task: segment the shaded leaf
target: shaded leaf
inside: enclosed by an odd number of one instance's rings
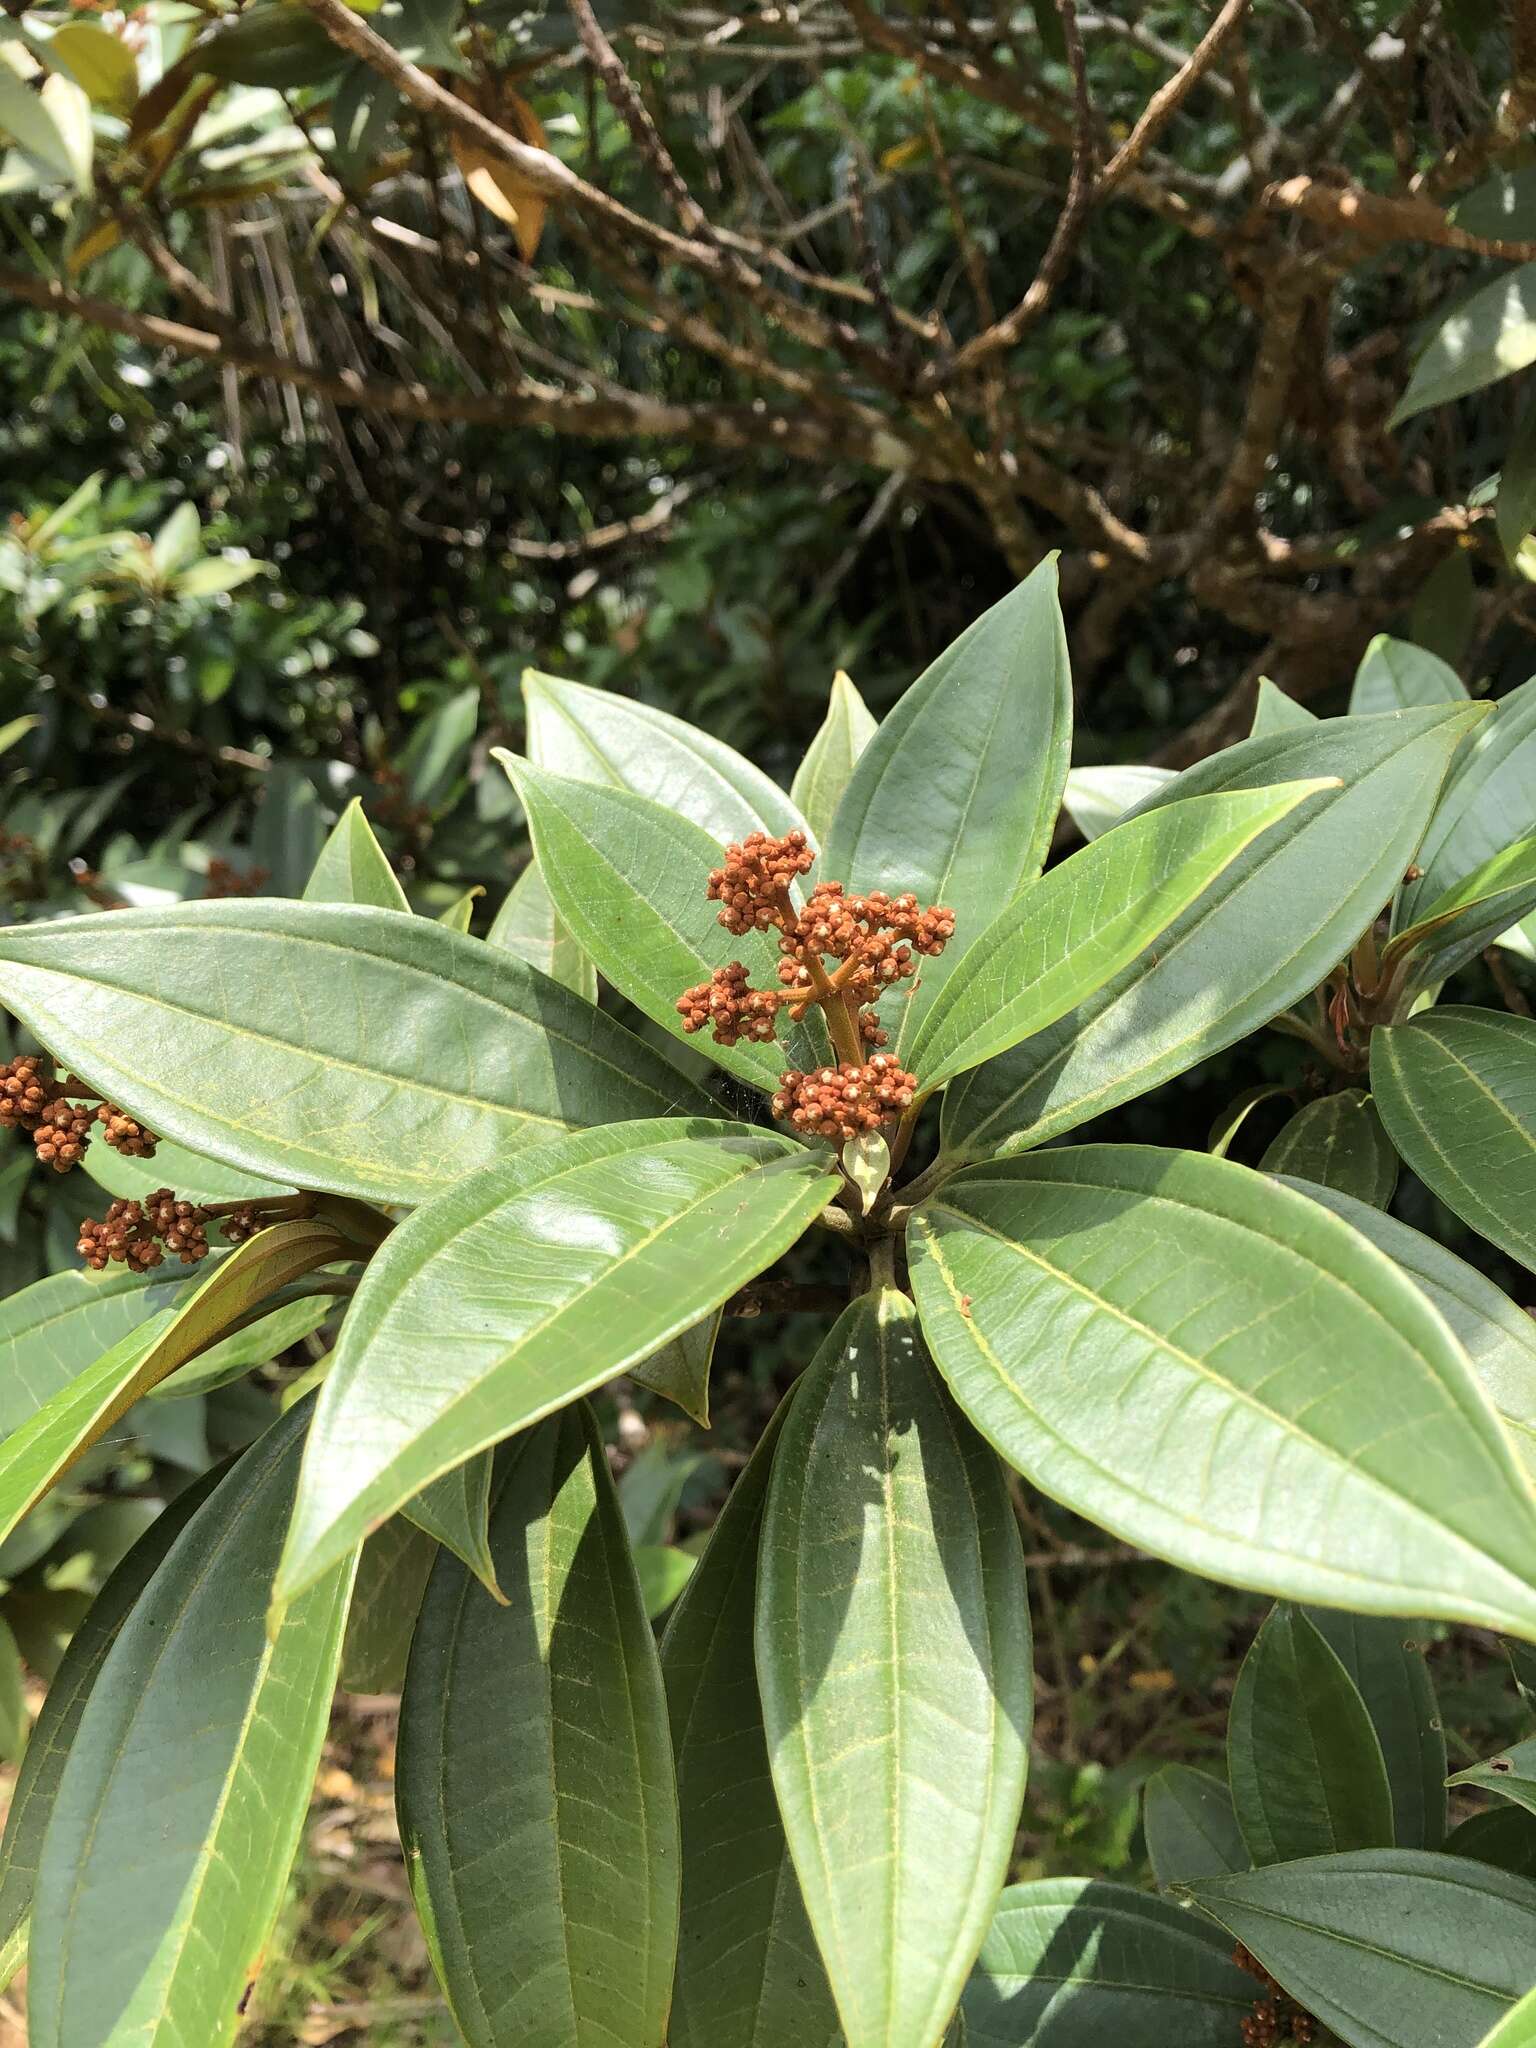
[[[1407,960],[1406,988],[1411,991],[1436,987],[1536,908],[1536,834],[1512,843],[1421,909],[1415,921],[1394,938],[1383,957],[1383,970],[1390,971],[1399,960]]]
[[[1340,1659],[1304,1614],[1282,1603],[1271,1611],[1241,1667],[1229,1715],[1227,1751],[1234,1810],[1254,1865],[1261,1866],[1344,1850],[1393,1846],[1393,1800],[1381,1746],[1364,1702]]]
[[[681,1825],[682,1875],[680,1934],[670,2036],[671,2048],[840,2048],[841,2036],[832,1997],[801,1899],[773,1788],[754,1661],[754,1612],[763,1506],[787,1402],[781,1405],[731,1492],[663,1638],[661,1652],[676,1763]]]
[[[829,1200],[837,1185],[826,1160],[769,1133],[716,1123],[664,1120],[609,1127],[533,1148],[467,1179],[401,1223],[363,1276],[322,1390],[279,1592],[286,1599],[433,1479],[652,1354],[781,1255]]]
[[[1407,1625],[1386,1618],[1355,1615],[1332,1609],[1310,1609],[1306,1617],[1328,1643],[1348,1673],[1368,1711],[1380,1745],[1391,1789],[1395,1844],[1400,1847],[1438,1849],[1444,1844],[1447,1822],[1445,1788],[1446,1742],[1423,1644],[1410,1637]]]
[[[399,1693],[403,1687],[411,1640],[427,1581],[439,1552],[436,1540],[402,1514],[390,1518],[361,1546],[340,1661],[339,1682],[346,1690],[374,1694]]]
[[[913,1283],[928,1340],[957,1400],[998,1450],[1046,1492],[1121,1537],[1196,1572],[1281,1595],[1364,1611],[1487,1621],[1536,1640],[1536,1504],[1460,1347],[1414,1285],[1356,1232],[1295,1192],[1232,1162],[1145,1147],[1083,1146],[973,1168],[949,1181],[914,1212],[909,1233]]]
[[[1066,779],[1063,798],[1065,808],[1085,839],[1094,840],[1127,814],[1175,779],[1176,771],[1167,767],[1132,765],[1072,769]]]
[[[612,1020],[511,957],[418,918],[405,919],[378,909],[257,900],[202,902],[149,911],[120,911],[0,931],[0,997],[66,1064],[159,1131],[238,1169],[396,1203],[420,1199],[517,1144],[579,1125],[699,1106],[705,1101],[668,1063]]]
[[[1411,2041],[1471,2047],[1536,1980],[1536,1886],[1460,1857],[1409,1850],[1365,1850],[1204,1880],[1190,1888],[1195,1901],[1247,1948],[1297,2001],[1353,2048],[1402,2048]]]
[[[1304,1106],[1289,1120],[1265,1152],[1259,1165],[1264,1172],[1290,1176],[1337,1189],[1375,1207],[1385,1208],[1392,1198],[1398,1175],[1398,1160],[1369,1095],[1352,1088],[1327,1095]]]
[[[769,1486],[758,1580],[756,1662],[774,1786],[804,1899],[850,2048],[940,2037],[957,2001],[1005,1878],[1024,1789],[1032,1695],[1027,1594],[1018,1532],[997,1463],[952,1408],[923,1348],[912,1304],[891,1290],[856,1301],[836,1324],[798,1389],[786,1419]]]
[[[496,1599],[502,1598],[489,1545],[488,1522],[493,1462],[491,1450],[486,1450],[444,1473],[402,1504],[405,1517],[460,1559]]]
[[[1125,1886],[1074,1879],[1053,1879],[1011,1886],[1004,1892],[964,1996],[968,2048],[1126,2048],[1231,2048],[1253,2003],[1253,1983],[1231,1963],[1229,1942],[1195,1915]]]
[[[1445,1840],[1445,1850],[1528,1879],[1536,1877],[1536,1816],[1516,1805],[1503,1805],[1486,1808],[1460,1823]]]
[[[663,1544],[637,1544],[632,1551],[646,1617],[652,1621],[663,1615],[676,1601],[688,1583],[697,1562],[692,1554],[676,1547]]]
[[[796,772],[790,793],[817,844],[823,844],[829,835],[836,810],[858,760],[878,726],[850,677],[840,670],[834,675],[827,713]]]
[[[507,894],[487,934],[487,944],[509,951],[591,1003],[597,1003],[597,971],[561,923],[534,861],[530,861]]]
[[[1508,559],[1513,561],[1523,541],[1536,525],[1536,406],[1527,405],[1508,448],[1501,469],[1496,500],[1496,524],[1500,542]]]
[[[1531,1271],[1536,1271],[1536,1021],[1473,1008],[1437,1008],[1401,1025],[1372,1032],[1371,1084],[1390,1137],[1408,1166],[1460,1218]]]
[[[1249,736],[1260,736],[1308,727],[1317,722],[1317,716],[1306,706],[1287,694],[1269,678],[1261,676],[1257,687],[1254,716]]]
[[[1536,806],[1536,681],[1535,677],[1501,699],[1467,746],[1426,831],[1416,860],[1422,875],[1402,885],[1394,917],[1395,931],[1417,921],[1429,905],[1474,874],[1514,842],[1530,834]]]
[[[1144,1797],[1144,1826],[1148,1856],[1160,1889],[1204,1877],[1249,1868],[1251,1861],[1227,1785],[1203,1771],[1180,1764],[1168,1764],[1147,1781]]]
[[[1447,1782],[1451,1787],[1473,1786],[1493,1793],[1536,1814],[1536,1737],[1515,1745],[1493,1757],[1461,1771],[1450,1777]]]
[[[500,1455],[492,1511],[492,1548],[510,1605],[497,1607],[456,1560],[443,1556],[433,1571],[415,1633],[401,1712],[398,1787],[401,1832],[417,1906],[457,2026],[472,2048],[522,2048],[533,2042],[568,2043],[571,2048],[663,2048],[677,1936],[677,1811],[662,1679],[599,1435],[584,1405],[550,1419]]]
[[[710,1369],[721,1320],[720,1310],[670,1341],[649,1358],[628,1369],[632,1380],[672,1402],[703,1428],[710,1427],[709,1400]]]
[[[55,1796],[37,1877],[29,1985],[30,2019],[36,2048],[102,2048],[143,2041],[227,2043],[235,2032],[242,1989],[275,1917],[302,1825],[330,1705],[354,1561],[349,1556],[291,1610],[270,1641],[264,1624],[271,1577],[293,1493],[307,1411],[298,1408],[247,1452],[185,1526],[119,1632],[90,1691]]]
[[[1420,412],[1481,389],[1536,362],[1536,262],[1505,270],[1490,283],[1460,302],[1438,327],[1415,364],[1407,387],[1387,425],[1397,426]]]

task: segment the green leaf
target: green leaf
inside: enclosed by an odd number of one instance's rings
[[[1063,799],[1065,808],[1085,839],[1094,840],[1125,816],[1175,779],[1176,770],[1155,766],[1129,765],[1072,769],[1067,776]]]
[[[402,1504],[405,1517],[460,1559],[498,1601],[503,1597],[497,1581],[489,1543],[488,1524],[493,1462],[491,1450],[486,1450],[449,1470]]]
[[[133,50],[123,38],[89,22],[71,21],[56,30],[47,43],[48,61],[60,61],[96,107],[125,118],[130,114],[138,97],[137,61]]]
[[[1331,1609],[1309,1609],[1307,1618],[1336,1654],[1363,1700],[1378,1738],[1391,1789],[1395,1844],[1400,1847],[1438,1849],[1444,1844],[1447,1820],[1445,1791],[1446,1741],[1423,1645],[1408,1636],[1403,1624],[1385,1618],[1354,1615]]]
[[[1536,2048],[1536,1990],[1524,1997],[1493,2030],[1483,2038],[1478,2048]]]
[[[303,891],[303,900],[311,902],[373,906],[380,909],[410,912],[409,902],[366,818],[359,798],[352,798],[329,835]]]
[[[485,892],[482,886],[476,885],[461,893],[436,919],[439,924],[452,931],[466,935],[470,934],[475,903]]]
[[[719,923],[716,908],[706,897],[708,875],[721,861],[720,845],[687,819],[625,789],[584,783],[550,774],[495,748],[526,810],[540,869],[561,920],[607,980],[669,1034],[685,1037],[676,1002],[686,988],[708,980],[714,967],[739,957],[752,969],[755,986],[777,987],[778,946],[763,932],[733,937]],[[718,1046],[706,1032],[692,1042],[719,1065],[759,1089],[773,1091],[785,1066],[812,1067],[820,1062],[815,1042],[803,1028],[784,1025],[784,1043]]]
[[[1148,812],[1121,824],[1024,888],[964,952],[954,973],[930,1003],[907,1055],[925,1093],[1061,1019],[1148,950],[1166,929],[1251,843],[1306,800],[1337,784],[1315,780],[1269,790],[1212,795]]]
[[[361,1547],[341,1656],[339,1682],[346,1690],[372,1694],[399,1693],[403,1687],[411,1640],[425,1588],[440,1548],[434,1539],[402,1514],[389,1518]]]
[[[1502,464],[1496,500],[1496,527],[1506,558],[1513,562],[1522,543],[1536,525],[1536,407],[1528,404],[1521,417]]]
[[[807,826],[795,802],[759,769],[721,741],[670,714],[612,693],[529,670],[524,672],[523,687],[528,723],[527,753],[539,768],[579,781],[630,791],[682,816],[707,834],[718,846],[759,829],[776,836]]]
[[[586,1407],[576,1405],[509,1447],[498,1458],[491,1545],[510,1605],[495,1606],[458,1562],[444,1556],[434,1569],[416,1629],[401,1711],[398,1780],[401,1832],[417,1906],[456,2026],[472,2048],[522,2048],[544,2042],[582,2048],[663,2048],[677,1935],[678,1841],[674,1776],[660,1671],[599,1435]]]
[[[278,1596],[290,1598],[421,1488],[475,1454],[608,1380],[696,1322],[788,1249],[836,1190],[827,1160],[772,1134],[719,1123],[661,1120],[609,1127],[531,1149],[465,1180],[400,1224],[363,1276],[322,1389]]]
[[[861,890],[915,891],[924,904],[944,904],[955,910],[958,944],[964,949],[1041,869],[1057,816],[1068,767],[1072,710],[1069,666],[1053,556],[962,634],[904,694],[863,751],[835,816],[818,874]],[[902,1055],[954,965],[954,951],[924,963],[892,1035],[891,1052]]]
[[[1011,1886],[1004,1892],[964,1996],[968,2048],[1178,2048],[1232,2048],[1254,2003],[1254,1985],[1231,1961],[1229,1944],[1196,1915],[1127,1887],[1078,1879],[1051,1879]]]
[[[20,1650],[10,1624],[0,1617],[0,1762],[13,1766],[19,1763],[27,1746],[29,1726],[25,1694],[25,1678]]]
[[[1536,1737],[1517,1744],[1493,1757],[1461,1771],[1445,1780],[1451,1787],[1474,1786],[1493,1793],[1536,1814]]]
[[[1536,1271],[1536,1021],[1476,1008],[1435,1008],[1403,1025],[1372,1032],[1371,1071],[1373,1091],[1391,1139],[1408,1165],[1457,1216],[1530,1270]]]
[[[859,758],[877,730],[877,723],[848,674],[840,670],[834,676],[827,713],[797,770],[791,788],[791,796],[817,844],[826,842],[836,811]]]
[[[74,1632],[45,1695],[27,1755],[16,1780],[0,1845],[0,1946],[24,1932],[31,1909],[42,1844],[66,1761],[73,1747],[85,1705],[113,1643],[180,1532],[217,1483],[217,1473],[195,1481],[155,1518],[118,1564]]]
[[[50,1275],[0,1300],[0,1432],[12,1433],[119,1341],[187,1296],[191,1290],[184,1273],[146,1277],[121,1268],[97,1275],[76,1270]]]
[[[204,1349],[270,1293],[322,1265],[358,1255],[357,1250],[328,1222],[317,1219],[285,1221],[263,1230],[228,1254],[200,1286],[148,1322],[135,1326],[92,1365],[62,1387],[0,1443],[0,1542],[73,1464],[161,1380]]]
[[[513,958],[433,924],[367,908],[252,900],[199,902],[160,910],[120,911],[0,931],[0,997],[67,1065],[155,1129],[233,1167],[285,1181],[394,1202],[419,1200],[517,1144],[579,1126],[707,1103],[669,1064],[615,1022]]]
[[[1147,1782],[1144,1797],[1144,1828],[1148,1854],[1158,1886],[1163,1889],[1205,1876],[1249,1868],[1250,1860],[1227,1785],[1207,1773],[1181,1764],[1170,1764],[1157,1771]]]
[[[695,1568],[696,1560],[692,1554],[677,1547],[663,1544],[645,1544],[634,1546],[633,1557],[647,1619],[656,1620],[671,1608],[687,1585]]]
[[[1402,886],[1394,918],[1395,931],[1419,920],[1427,906],[1475,873],[1513,842],[1530,834],[1536,805],[1536,681],[1535,677],[1499,701],[1462,756],[1430,823],[1417,857],[1421,878]]]
[[[1317,714],[1282,690],[1268,677],[1260,677],[1257,688],[1254,716],[1249,735],[1255,737],[1305,728],[1317,723]]]
[[[754,1609],[763,1511],[773,1458],[792,1393],[778,1410],[725,1504],[697,1568],[668,1625],[660,1648],[677,1770],[682,1862],[680,1935],[670,2034],[671,2048],[842,2048],[836,2011],[801,1899],[773,1788],[754,1662]]]
[[[1536,262],[1503,271],[1495,280],[1461,301],[1437,328],[1415,365],[1406,390],[1388,421],[1389,428],[1401,424],[1418,413],[1476,391],[1536,362]]]
[[[50,175],[72,184],[77,183],[74,156],[67,140],[47,106],[9,64],[0,64],[0,137],[8,138]]]
[[[1300,806],[1238,858],[1172,926],[1147,959],[1132,963],[1077,1010],[947,1091],[944,1121],[945,1149],[969,1157],[1033,1147],[1152,1088],[1244,1036],[1314,990],[1375,918],[1414,855],[1455,745],[1484,709],[1466,704],[1365,720],[1323,721],[1306,730],[1243,742],[1180,775],[1154,802],[1327,775],[1343,777],[1344,787]]]
[[[1536,908],[1536,835],[1528,836],[1501,850],[1418,912],[1415,921],[1392,940],[1383,958],[1383,968],[1389,972],[1401,958],[1410,961],[1405,983],[1409,992],[1436,987]]]
[[[1282,1603],[1271,1612],[1244,1661],[1232,1699],[1227,1744],[1233,1807],[1254,1865],[1263,1866],[1336,1851],[1393,1846],[1393,1803],[1381,1746],[1363,1700],[1338,1656],[1304,1614]]]
[[[265,564],[255,559],[210,555],[195,561],[174,579],[174,594],[180,600],[192,600],[214,596],[238,588],[257,577],[267,573]]]
[[[951,1406],[924,1350],[911,1303],[889,1289],[850,1306],[796,1389],[770,1479],[758,1580],[756,1662],[773,1778],[786,1836],[849,2047],[936,2042],[944,2032],[1005,1880],[1024,1789],[1032,1700],[1028,1607],[1021,1545],[999,1467]]]
[[[1434,653],[1410,642],[1379,633],[1370,641],[1355,674],[1348,708],[1351,715],[1369,715],[1448,703],[1465,704],[1468,693],[1456,671]]]
[[[1359,1089],[1349,1089],[1325,1096],[1302,1107],[1281,1130],[1261,1158],[1261,1171],[1294,1177],[1339,1190],[1378,1208],[1385,1208],[1392,1198],[1398,1175],[1398,1161],[1370,1097]]]
[[[480,706],[480,691],[473,683],[446,698],[417,726],[399,760],[412,800],[434,810],[447,803],[467,764],[468,753],[477,728]]]
[[[296,1477],[307,1410],[295,1409],[249,1450],[187,1524],[123,1624],[90,1692],[56,1792],[37,1879],[28,1989],[35,2048],[129,2048],[129,2044],[187,2042],[221,2048],[237,2030],[241,1992],[275,1918],[301,1829],[330,1706],[354,1561],[345,1558],[268,1638],[263,1617]]]
[[[151,547],[151,558],[154,570],[161,581],[166,581],[197,557],[200,549],[201,529],[197,508],[191,501],[183,501],[176,506],[154,535]]]
[[[628,1369],[636,1383],[672,1402],[703,1428],[710,1428],[709,1397],[710,1370],[722,1314],[719,1310],[670,1341],[649,1358]]]
[[[909,1232],[913,1284],[928,1340],[957,1400],[1002,1454],[1049,1494],[1123,1538],[1196,1572],[1262,1591],[1362,1611],[1481,1621],[1536,1640],[1536,1503],[1458,1344],[1412,1283],[1357,1233],[1294,1191],[1232,1162],[1148,1147],[1080,1146],[978,1167],[956,1176],[914,1212]]]
[[[205,1205],[228,1201],[260,1200],[296,1192],[292,1182],[281,1183],[234,1170],[162,1137],[152,1158],[141,1160],[98,1142],[87,1148],[82,1165],[92,1180],[113,1196],[141,1200],[160,1187],[171,1186],[180,1197]]]
[[[1452,1830],[1444,1845],[1447,1853],[1465,1856],[1523,1878],[1536,1877],[1536,1816],[1515,1805],[1498,1805],[1475,1813]]]
[[[560,922],[536,864],[532,859],[507,894],[487,934],[487,943],[512,953],[591,1003],[598,1001],[596,969]]]
[[[334,1298],[311,1296],[287,1302],[216,1342],[151,1389],[147,1398],[157,1402],[199,1397],[242,1378],[255,1367],[275,1360],[282,1352],[316,1330],[339,1306]]]
[[[1428,1237],[1386,1215],[1337,1192],[1298,1181],[1289,1184],[1323,1204],[1365,1236],[1411,1277],[1447,1322],[1464,1351],[1490,1402],[1498,1411],[1525,1472],[1536,1482],[1536,1324],[1477,1270]]]
[[[1461,1858],[1410,1850],[1365,1850],[1204,1880],[1190,1888],[1195,1901],[1250,1951],[1295,1999],[1353,2048],[1397,2048],[1431,2042],[1470,2048],[1536,1980],[1536,1886]]]

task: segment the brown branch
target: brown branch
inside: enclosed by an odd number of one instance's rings
[[[1138,167],[1151,145],[1201,77],[1211,69],[1225,42],[1245,14],[1249,0],[1226,0],[1215,20],[1178,72],[1153,94],[1129,135],[1107,165],[1100,183],[1100,196],[1108,196]]]
[[[1095,156],[1092,109],[1087,84],[1085,55],[1073,0],[1056,0],[1075,89],[1076,109],[1073,130],[1072,161],[1066,199],[1033,280],[1014,309],[963,346],[947,364],[930,366],[918,388],[933,389],[973,370],[979,362],[998,352],[1013,347],[1045,311],[1095,200]]]
[[[1295,366],[1295,344],[1312,286],[1302,264],[1291,262],[1271,273],[1266,285],[1258,344],[1241,425],[1222,480],[1196,535],[1197,545],[1204,545],[1251,512],[1277,447]]]
[[[584,48],[612,106],[624,122],[639,153],[650,166],[686,233],[713,245],[715,240],[708,218],[691,193],[625,65],[601,27],[588,0],[566,0]]]
[[[1259,204],[1277,214],[1295,213],[1327,231],[1349,235],[1369,247],[1404,241],[1434,246],[1476,256],[1522,263],[1536,260],[1536,241],[1493,238],[1476,235],[1453,224],[1441,208],[1422,196],[1394,197],[1372,193],[1355,186],[1326,183],[1308,176],[1298,176],[1266,188]]]

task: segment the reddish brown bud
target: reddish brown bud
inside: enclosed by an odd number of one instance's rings
[[[146,1158],[153,1157],[158,1141],[155,1136],[115,1104],[103,1102],[95,1111],[96,1118],[103,1126],[102,1135],[107,1144],[127,1156]]]
[[[41,1053],[19,1055],[0,1067],[0,1126],[33,1132],[58,1091],[55,1064],[49,1055]]]
[[[899,1116],[912,1103],[917,1085],[916,1077],[903,1069],[891,1056],[877,1052],[861,1066],[846,1062],[805,1073],[787,1070],[772,1104],[775,1116],[789,1121],[801,1134],[839,1142],[875,1129]]]
[[[68,1171],[79,1163],[88,1144],[95,1119],[95,1110],[89,1105],[73,1103],[59,1095],[52,1100],[38,1118],[33,1129],[33,1142],[38,1160],[59,1172]]]

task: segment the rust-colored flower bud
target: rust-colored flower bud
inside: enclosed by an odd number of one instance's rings
[[[103,1102],[94,1114],[103,1127],[102,1136],[107,1144],[125,1155],[147,1159],[153,1157],[158,1143],[157,1137],[115,1104]]]
[[[0,1126],[33,1132],[58,1091],[55,1063],[48,1054],[20,1054],[0,1067]]]
[[[58,1172],[65,1172],[77,1165],[84,1154],[95,1120],[95,1111],[91,1106],[72,1102],[62,1096],[56,1096],[37,1118],[32,1135],[37,1159]]]

